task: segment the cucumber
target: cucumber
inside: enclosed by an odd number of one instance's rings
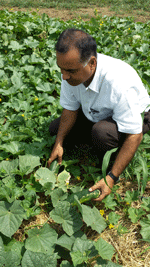
[[[74,194],[78,196],[79,201],[81,204],[85,202],[90,201],[90,200],[98,198],[100,196],[100,192],[97,188],[95,191],[91,192],[90,193],[88,189],[83,189],[84,193],[85,194],[80,197],[79,198],[78,194]],[[77,202],[75,201],[73,201],[72,206],[76,206],[77,204]],[[83,191],[79,192],[82,193],[82,192]]]
[[[55,172],[58,166],[58,164],[57,160],[54,160],[51,164],[49,168],[50,171],[51,169],[51,171]]]
[[[95,191],[91,192],[87,191],[89,192],[79,200],[81,204],[85,202],[90,201],[90,200],[98,198],[100,196],[100,192],[97,188]]]

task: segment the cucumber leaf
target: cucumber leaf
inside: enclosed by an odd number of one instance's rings
[[[115,252],[115,250],[113,246],[101,238],[95,243],[95,248],[97,249],[100,256],[104,259],[111,260],[112,257]]]
[[[105,260],[99,257],[100,258],[97,258],[96,262],[98,263],[93,267],[123,267],[121,265],[114,263],[111,261]]]
[[[13,170],[17,169],[18,165],[18,159],[14,159],[16,160],[9,161],[3,160],[0,164],[0,170],[4,170],[5,171],[4,176],[5,177],[9,177],[10,179],[13,175]]]
[[[57,184],[59,188],[60,188],[65,192],[67,192],[67,184],[69,184],[69,181],[71,177],[70,173],[65,170],[63,171],[58,175],[57,180]]]
[[[150,218],[150,214],[148,214],[146,219],[145,217],[144,219],[140,221],[141,226],[141,230],[140,233],[142,236],[144,240],[149,240],[148,242],[150,242]]]
[[[54,207],[58,204],[59,201],[62,201],[66,199],[68,195],[67,193],[63,193],[65,192],[60,188],[55,188],[51,193],[51,197],[52,203]]]
[[[95,257],[93,256],[97,255],[97,252],[94,246],[94,242],[90,240],[82,240],[79,238],[78,237],[75,241],[73,248],[73,249],[70,253],[74,266],[78,266],[79,264],[86,263],[89,259],[90,258]]]
[[[0,232],[7,236],[7,237],[11,237],[18,229],[21,224],[24,217],[25,217],[25,213],[24,209],[20,206],[20,201],[18,200],[16,200],[12,203],[10,203],[2,201],[0,203]]]
[[[25,173],[26,175],[30,173],[34,170],[34,168],[42,164],[40,162],[40,157],[31,155],[25,155],[23,156],[19,156],[19,167],[21,172],[24,172],[25,171],[27,167],[29,167],[27,171]]]
[[[36,171],[34,175],[37,182],[38,180],[39,182],[43,187],[46,183],[50,183],[52,184],[52,188],[54,188],[55,187],[56,177],[54,173],[47,168],[42,167],[40,168]]]
[[[25,248],[31,251],[35,252],[48,253],[52,253],[54,249],[54,245],[56,242],[57,238],[57,234],[55,230],[51,228],[50,227],[48,224],[46,224],[41,228],[40,229],[36,228],[32,229],[28,231],[28,237],[26,240],[25,244]]]
[[[60,265],[60,267],[73,267],[73,265],[69,263],[69,262],[65,260],[66,261],[63,261]]]
[[[87,239],[85,234],[83,232],[79,231],[74,234],[75,235],[69,236],[65,234],[63,235],[57,240],[57,244],[71,251],[73,245],[77,237],[81,238],[81,239],[85,240]]]
[[[82,224],[81,216],[77,212],[75,208],[71,207],[69,203],[66,201],[61,201],[60,203],[59,201],[55,208],[50,213],[50,217],[57,223],[62,224],[62,226],[65,232],[70,236],[74,234],[76,232],[81,228]]]
[[[142,216],[146,214],[146,212],[141,208],[135,209],[137,208],[130,207],[128,210],[129,218],[131,219],[132,223],[136,223]]]
[[[88,225],[86,226],[91,226],[92,229],[98,231],[96,232],[100,233],[105,229],[107,225],[104,219],[100,214],[97,208],[95,206],[92,210],[92,208],[85,205],[81,205],[82,207],[82,214],[84,222]]]
[[[56,267],[57,265],[57,259],[58,257],[56,253],[50,253],[46,254],[38,252],[34,252],[29,250],[27,250],[24,255],[22,259],[22,267],[40,267]]]
[[[17,255],[19,254],[15,251],[5,251],[5,250],[2,239],[0,236],[0,267],[6,266],[9,267],[15,267],[20,266],[20,255]]]

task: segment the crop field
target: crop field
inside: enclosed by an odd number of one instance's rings
[[[105,173],[109,162],[111,151],[106,154],[103,161],[102,174],[97,166],[97,160],[90,152],[86,146],[76,148],[70,155],[65,152],[61,168],[55,160],[48,170],[46,165],[56,138],[49,135],[49,125],[52,120],[60,116],[62,109],[59,102],[61,79],[61,74],[56,62],[54,46],[59,35],[64,29],[72,27],[85,30],[95,38],[98,46],[98,52],[124,60],[135,68],[150,95],[150,21],[146,23],[136,22],[131,18],[107,17],[100,17],[95,10],[95,16],[88,21],[84,21],[81,17],[65,21],[55,18],[51,18],[44,13],[41,17],[35,12],[28,12],[0,10],[0,27],[1,31],[0,46],[0,193],[0,267],[101,267],[150,267],[150,138],[149,133],[145,135],[132,161],[123,173],[118,184],[114,186],[112,193],[100,203],[89,201],[82,203],[81,198],[86,195],[89,187],[101,179]]]

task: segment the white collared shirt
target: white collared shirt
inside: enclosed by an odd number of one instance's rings
[[[82,84],[76,86],[72,86],[68,84],[66,80],[62,80],[61,88],[60,103],[62,107],[68,110],[77,110],[81,106],[84,114],[90,121],[95,122],[105,119],[110,116],[116,121],[118,128],[118,132],[133,134],[137,134],[142,132],[142,120],[141,113],[150,109],[149,104],[150,106],[150,99],[148,94],[140,78],[135,70],[131,66],[124,62],[119,59],[112,58],[112,57],[101,54],[97,54],[97,66],[95,74],[93,80],[87,88]]]

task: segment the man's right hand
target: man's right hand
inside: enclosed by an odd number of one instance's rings
[[[59,144],[56,145],[56,143],[52,151],[49,159],[47,163],[47,167],[49,168],[52,162],[56,159],[58,159],[58,164],[61,164],[62,162],[63,151],[63,147]]]

